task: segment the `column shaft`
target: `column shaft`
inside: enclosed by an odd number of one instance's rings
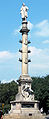
[[[27,39],[27,33],[23,33],[25,34],[22,34],[22,75],[28,74],[28,52]]]

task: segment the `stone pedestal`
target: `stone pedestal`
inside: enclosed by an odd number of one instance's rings
[[[22,75],[24,76],[20,76],[18,82],[19,83],[18,90],[18,94],[16,96],[15,101],[11,101],[11,109],[10,113],[18,114],[26,116],[24,115],[28,115],[27,116],[31,115],[36,114],[34,113],[39,114],[40,113],[38,108],[39,104],[39,101],[35,100],[34,98],[34,94],[32,88],[31,90],[31,85],[32,79],[28,76],[30,75]]]

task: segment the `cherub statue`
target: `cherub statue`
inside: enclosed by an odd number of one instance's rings
[[[28,7],[26,6],[25,5],[23,2],[22,7],[20,11],[22,18],[22,19],[26,19],[28,16],[27,15]]]

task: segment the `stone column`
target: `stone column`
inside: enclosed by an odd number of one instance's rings
[[[27,32],[25,32],[27,31],[23,32],[22,37],[22,75],[28,74],[28,50],[27,39],[28,35],[27,37]],[[26,28],[25,29],[28,27],[27,26],[26,22],[24,23],[23,24],[22,29]],[[23,27],[24,26],[26,27]]]
[[[21,50],[22,56],[22,75],[27,75],[28,73],[28,53],[30,53],[30,51],[28,51],[28,35],[29,29],[27,27],[27,21],[23,20],[22,23],[22,29],[20,31],[22,34],[22,52]]]

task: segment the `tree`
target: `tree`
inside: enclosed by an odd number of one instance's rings
[[[35,96],[35,100],[36,99],[40,101],[39,108],[43,107],[45,113],[46,112],[47,113],[49,105],[49,99],[48,101],[49,97],[49,75],[47,76],[42,78],[38,77],[32,77],[33,82],[32,83],[32,88],[34,92]]]
[[[4,83],[0,84],[0,109],[4,111],[4,113],[9,111],[7,110],[10,110],[10,101],[15,99],[15,97],[18,91],[18,86],[16,82],[14,81],[10,82],[12,83],[8,83],[2,84]],[[2,108],[2,104],[4,104],[4,109]]]

